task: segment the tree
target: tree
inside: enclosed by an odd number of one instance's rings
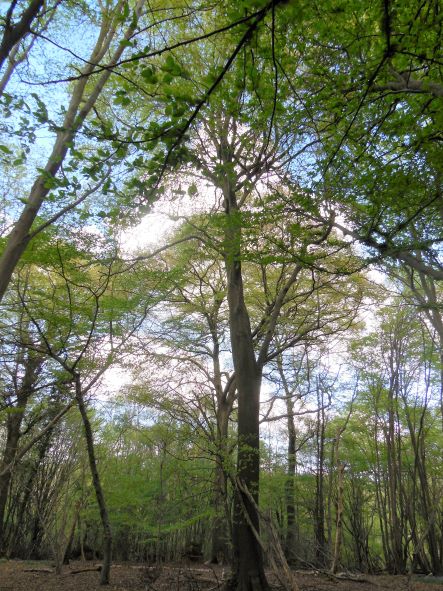
[[[272,405],[261,414],[262,381],[279,372],[285,394],[288,433],[286,489],[287,551],[296,527],[295,457],[305,453],[315,470],[302,475],[315,503],[310,505],[319,562],[331,551],[335,533],[332,571],[343,558],[351,535],[358,564],[377,564],[368,541],[379,529],[385,562],[392,572],[404,572],[410,563],[441,571],[441,533],[429,516],[442,517],[437,487],[430,478],[430,461],[443,424],[442,321],[440,312],[441,242],[441,118],[439,106],[443,92],[439,54],[442,38],[438,5],[432,2],[399,4],[397,0],[367,6],[350,0],[329,0],[323,5],[274,1],[237,6],[226,0],[209,10],[197,2],[175,2],[171,7],[118,0],[102,6],[71,3],[12,2],[0,19],[0,100],[4,116],[0,151],[6,187],[21,179],[13,193],[4,195],[0,265],[0,298],[5,312],[1,328],[2,351],[12,383],[5,383],[5,443],[0,471],[0,516],[4,526],[17,466],[37,442],[45,458],[56,424],[76,402],[83,420],[91,469],[107,544],[103,583],[110,565],[110,523],[97,465],[89,396],[108,367],[121,355],[130,360],[136,338],[168,348],[155,353],[163,371],[181,365],[183,373],[171,380],[194,406],[192,412],[161,384],[163,408],[181,424],[197,425],[199,446],[204,434],[213,442],[205,451],[215,458],[217,506],[226,499],[228,475],[235,490],[234,543],[234,586],[240,590],[266,588],[259,525],[260,420],[272,419]],[[339,425],[357,426],[342,408],[336,421],[326,410],[326,385],[317,373],[317,416],[304,435],[315,429],[315,441],[297,449],[293,377],[288,358],[297,346],[318,346],[334,333],[352,327],[365,285],[356,272],[373,262],[385,265],[405,287],[401,296],[421,311],[419,324],[402,309],[385,314],[379,330],[354,346],[365,362],[354,360],[364,385],[357,393],[364,400],[355,412],[368,422],[370,439],[365,442],[374,476],[343,468],[350,434]],[[121,228],[122,221],[136,221],[164,192],[166,201],[184,190],[204,208],[211,199],[211,212],[189,216],[178,240],[190,261],[183,275],[169,273],[169,262],[146,269],[144,263],[159,256],[167,247],[125,262],[113,241],[100,240]],[[38,78],[39,92],[21,84],[27,68],[36,69],[39,49],[50,42],[54,56],[52,80]],[[77,26],[79,16],[92,40],[89,57],[62,42],[61,23]],[[238,399],[237,473],[227,474],[228,418]],[[368,525],[367,514],[355,505],[368,498],[379,523]],[[144,317],[161,301],[159,311],[147,328]],[[166,308],[175,314],[169,325],[161,318]],[[193,254],[196,243],[206,250],[201,258]],[[61,108],[49,105],[48,89]],[[440,410],[433,402],[438,381]],[[231,361],[224,360],[223,346],[231,351]],[[57,409],[49,413],[47,402],[57,402]],[[357,542],[361,531],[367,536],[367,544]],[[157,335],[159,328],[169,328],[167,337]],[[167,461],[163,445],[160,466]],[[421,337],[409,336],[403,325]],[[45,133],[55,142],[40,141]],[[359,242],[358,260],[352,246]],[[336,514],[332,520],[335,488]]]
[[[35,336],[34,340],[15,334],[19,345],[54,363],[53,372],[60,372],[59,383],[73,390],[73,397],[82,417],[90,468],[103,528],[104,562],[101,572],[101,582],[106,585],[109,581],[112,541],[110,522],[96,461],[93,432],[87,409],[86,397],[119,355],[129,353],[129,341],[136,334],[143,322],[153,301],[141,301],[140,292],[131,288],[127,280],[124,284],[120,283],[122,270],[120,262],[116,262],[115,257],[105,258],[116,246],[102,239],[102,261],[98,257],[98,252],[87,252],[88,240],[77,248],[60,242],[56,234],[40,244],[47,255],[43,269],[39,269],[42,259],[40,251],[35,258],[32,291],[21,283],[19,273],[18,298],[26,321]],[[25,264],[25,275],[30,274]],[[66,318],[66,301],[69,307]],[[158,280],[154,279],[153,291]]]
[[[133,151],[145,144],[149,150],[154,150],[159,139],[163,137],[171,149],[176,148],[244,45],[248,42],[258,26],[280,0],[275,0],[245,16],[222,6],[219,14],[227,15],[227,23],[218,29],[208,31],[191,39],[177,39],[165,27],[166,46],[151,50],[151,42],[157,44],[159,39],[151,36],[151,29],[179,19],[188,24],[202,8],[198,5],[191,9],[187,4],[170,7],[165,17],[162,5],[147,8],[141,0],[132,7],[127,0],[119,0],[114,3],[89,10],[80,8],[81,16],[88,20],[88,27],[96,32],[96,41],[87,59],[62,46],[56,39],[47,38],[38,31],[32,31],[35,37],[47,40],[64,54],[73,55],[81,64],[75,74],[70,75],[70,62],[57,80],[43,81],[42,85],[67,84],[71,86],[68,101],[53,118],[43,100],[34,93],[30,95],[37,105],[36,116],[30,131],[31,107],[22,99],[9,94],[5,99],[5,116],[10,117],[13,108],[23,109],[26,114],[18,128],[10,131],[35,142],[35,129],[40,125],[46,126],[49,132],[55,135],[55,140],[46,162],[38,167],[29,193],[21,198],[24,205],[18,217],[15,209],[13,229],[8,233],[0,260],[0,301],[3,297],[17,264],[29,243],[35,235],[87,201],[88,197],[103,187],[105,193],[119,194],[120,182],[111,183],[109,172],[113,167],[121,172],[119,163],[127,154],[126,171],[136,171],[138,176],[131,179],[125,191],[132,189],[130,196],[95,212],[102,218],[115,218],[119,208],[126,206],[133,213],[146,202],[145,187],[140,178],[146,170],[143,156],[136,158],[128,150],[132,145]],[[240,39],[235,38],[232,53],[215,81],[187,106],[188,118],[172,117],[170,121],[159,123],[165,114],[152,111],[155,116],[146,130],[146,118],[139,124],[122,125],[124,136],[120,136],[120,126],[108,117],[109,105],[100,113],[100,101],[113,74],[125,83],[113,101],[115,105],[128,106],[135,91],[141,92],[146,96],[152,95],[152,86],[158,82],[147,61],[175,49],[238,27],[242,32]],[[11,19],[16,3],[13,1],[4,21],[3,51],[5,55],[29,31],[30,23],[38,16],[42,2],[33,2],[21,15],[21,19],[11,28]],[[81,130],[93,139],[97,138],[102,144],[96,155],[90,155],[90,145],[80,145]],[[43,205],[58,204],[47,218],[35,227],[34,223]],[[163,158],[162,170],[168,165],[170,155],[154,152],[151,165],[157,166],[159,158]],[[164,70],[170,78],[176,75],[174,59],[168,56]],[[85,177],[96,181],[95,185],[81,189]],[[17,162],[24,160],[31,147],[27,145]],[[56,2],[51,10],[56,11],[56,17],[63,12]],[[140,51],[138,44],[144,42],[147,36],[148,45]],[[3,152],[9,155],[14,152],[7,146],[3,146]],[[123,59],[123,54],[128,48],[132,50],[131,55]],[[140,72],[146,84],[146,90],[140,82]],[[80,168],[82,179],[74,174]],[[166,77],[163,84],[168,85],[170,79]],[[88,208],[82,214],[88,215]],[[134,195],[134,187],[139,193]],[[129,69],[129,76],[124,72]]]
[[[249,588],[253,579],[266,587],[261,558],[261,552],[257,537],[259,529],[258,516],[254,505],[258,499],[259,459],[259,399],[263,367],[267,361],[278,355],[278,350],[271,348],[282,310],[298,298],[295,289],[305,267],[308,250],[311,245],[310,260],[315,260],[314,249],[318,245],[318,258],[325,259],[327,250],[321,250],[329,235],[329,228],[305,227],[295,217],[291,248],[282,252],[279,232],[284,230],[277,225],[275,235],[270,229],[273,222],[278,220],[279,211],[267,218],[263,213],[261,199],[248,203],[253,194],[252,188],[267,171],[276,157],[276,147],[257,151],[253,130],[240,130],[235,119],[241,114],[241,105],[237,115],[219,113],[208,121],[204,132],[211,132],[202,154],[196,153],[193,159],[202,175],[219,190],[224,206],[224,219],[214,218],[222,230],[222,240],[215,240],[215,231],[204,228],[202,237],[208,236],[207,244],[221,253],[225,266],[231,349],[238,399],[238,454],[237,479],[253,496],[254,504],[248,496],[238,491],[234,519],[234,549],[236,560],[237,584],[239,588]],[[264,282],[265,302],[262,319],[258,320],[256,329],[251,328],[251,317],[247,306],[242,265],[245,260],[263,257],[269,265],[279,261],[279,255],[283,260],[280,273],[271,288]],[[312,319],[307,319],[296,334],[288,330],[282,349],[301,341],[309,333],[320,329],[327,321],[314,314]],[[321,287],[321,281],[313,278],[312,283],[301,296],[302,301]],[[257,230],[260,226],[269,230],[269,241],[260,244],[261,239],[257,237]],[[268,273],[263,262],[263,278]],[[237,96],[234,104],[242,104]]]
[[[400,303],[393,303],[390,309],[384,310],[379,333],[368,336],[365,344],[361,342],[357,350],[369,369],[361,369],[362,386],[367,388],[366,395],[372,405],[374,418],[370,423],[375,469],[377,504],[386,563],[391,572],[400,572],[406,570],[408,539],[412,542],[413,550],[412,563],[436,572],[441,569],[436,530],[429,516],[439,512],[439,501],[431,494],[427,474],[427,462],[424,447],[425,432],[429,437],[432,425],[439,421],[429,407],[437,392],[432,386],[433,354],[428,335],[410,315],[409,309]],[[367,347],[367,357],[362,357],[363,346]]]
[[[229,535],[228,478],[231,450],[229,439],[229,421],[236,398],[235,374],[223,363],[223,352],[227,345],[226,312],[225,292],[226,287],[222,264],[209,253],[198,258],[194,255],[194,245],[188,241],[177,246],[176,251],[168,254],[166,266],[184,267],[167,298],[173,315],[163,327],[162,349],[168,346],[168,356],[178,360],[182,369],[187,366],[187,378],[182,391],[168,379],[170,389],[180,391],[180,396],[173,395],[177,416],[181,415],[183,421],[190,414],[187,390],[191,387],[192,404],[198,416],[197,421],[204,422],[209,446],[212,450],[215,462],[213,496],[214,516],[211,557],[212,562],[227,562],[229,555]],[[191,375],[195,375],[196,386],[191,386]],[[188,230],[185,226],[180,233],[186,237]],[[187,400],[185,409],[179,398]],[[189,231],[193,232],[192,223]]]
[[[11,357],[6,367],[13,372],[10,376],[12,387],[8,384],[3,397],[2,411],[6,413],[6,439],[0,466],[0,554],[4,553],[3,527],[4,523],[6,506],[11,478],[11,471],[10,466],[15,464],[19,444],[22,434],[22,426],[28,403],[38,387],[37,385],[44,361],[44,357],[21,347],[17,349]],[[22,330],[26,333],[26,326],[22,326]]]
[[[402,5],[396,2],[357,6],[351,2],[329,2],[320,9],[306,4],[303,9],[303,31],[296,20],[275,28],[276,48],[280,48],[278,36],[289,39],[276,59],[280,75],[291,79],[293,99],[302,103],[308,131],[306,140],[294,129],[294,135],[309,149],[311,140],[316,147],[318,156],[313,167],[320,181],[312,183],[310,196],[313,204],[321,203],[324,212],[329,208],[339,213],[334,224],[350,237],[366,246],[369,257],[379,260],[389,258],[397,264],[404,263],[436,279],[443,278],[438,248],[441,237],[441,161],[437,156],[441,125],[438,104],[442,86],[441,74],[435,61],[435,51],[442,41],[435,4],[427,3],[419,8],[413,2]],[[286,54],[301,56],[292,63],[283,60]],[[307,206],[306,214],[312,217],[314,208]],[[317,210],[317,217],[325,217]]]

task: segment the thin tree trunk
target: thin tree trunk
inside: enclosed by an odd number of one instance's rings
[[[331,567],[331,572],[336,574],[339,563],[342,538],[342,530],[343,526],[342,522],[343,512],[343,502],[344,480],[344,470],[345,466],[343,462],[339,462],[337,467],[338,473],[337,498],[335,541],[334,542],[333,557]]]
[[[218,404],[217,413],[217,439],[216,462],[214,480],[214,507],[215,515],[212,526],[212,536],[211,563],[218,564],[227,562],[229,557],[228,542],[227,511],[227,477],[225,468],[228,451],[227,443],[229,411],[222,402]]]
[[[208,318],[208,322],[213,342],[213,381],[217,403],[216,414],[215,468],[213,492],[213,501],[215,514],[212,525],[211,556],[210,560],[212,564],[227,563],[230,557],[229,544],[231,537],[228,524],[230,519],[227,495],[227,486],[228,476],[226,470],[229,451],[228,446],[228,425],[230,416],[235,398],[235,380],[229,380],[225,388],[223,388],[220,364],[220,347],[217,326],[216,314]],[[221,302],[216,299],[214,303],[214,311],[218,312]]]
[[[314,511],[314,532],[316,544],[315,547],[315,557],[317,566],[324,567],[326,562],[325,514],[324,485],[324,470],[325,438],[325,419],[323,407],[323,395],[317,383],[317,398],[319,409],[317,416],[317,460],[316,483],[316,489]]]
[[[285,544],[285,552],[286,558],[289,564],[296,564],[296,545],[298,537],[296,515],[295,490],[296,462],[296,432],[294,416],[294,403],[293,398],[294,392],[292,392],[287,382],[283,366],[282,355],[277,356],[277,366],[284,389],[287,415],[288,440],[287,451],[287,465],[285,485],[285,492],[286,516],[287,524]]]
[[[415,429],[407,403],[406,397],[404,397],[406,416],[412,448],[414,453],[414,476],[418,476],[418,480],[414,477],[414,484],[419,484],[420,502],[413,502],[412,507],[419,506],[425,526],[425,538],[427,538],[431,570],[434,575],[439,575],[442,571],[442,565],[440,559],[438,538],[437,536],[435,516],[437,509],[431,499],[431,494],[427,475],[425,451],[424,436],[424,426],[426,407],[422,410],[420,418],[420,426],[417,434]],[[419,540],[418,546],[422,545]],[[418,553],[421,549],[417,548]],[[415,490],[419,487],[416,485]]]
[[[3,455],[2,464],[4,466],[11,464],[14,460],[20,435],[20,429],[25,409],[23,407],[18,409],[14,409],[14,412],[8,416],[7,423],[7,436],[5,448]],[[9,471],[0,477],[0,555],[4,554],[4,520],[11,476],[11,472]]]
[[[337,430],[333,447],[333,460],[330,467],[331,473],[333,464],[335,462],[335,468],[338,476],[336,510],[336,524],[334,545],[331,566],[331,572],[336,573],[339,563],[343,532],[344,491],[344,476],[345,464],[340,461],[339,455],[341,438],[348,424],[352,411],[353,399],[350,406],[349,412],[343,425],[339,428]],[[333,490],[330,486],[329,495],[330,499]],[[328,540],[332,540],[330,536]]]
[[[72,523],[69,534],[66,547],[64,553],[62,564],[66,565],[69,564],[70,556],[72,552],[72,548],[74,540],[76,530],[80,523],[79,517],[82,506],[82,502],[80,500],[77,505]]]
[[[82,71],[83,77],[76,81],[74,85],[69,105],[60,129],[57,133],[56,139],[50,156],[42,172],[36,179],[27,198],[26,203],[10,234],[6,238],[6,243],[0,258],[0,302],[7,289],[16,266],[32,237],[31,228],[40,209],[51,189],[47,179],[56,177],[61,167],[76,134],[93,108],[112,72],[112,66],[117,63],[126,47],[124,43],[120,43],[107,63],[107,68],[100,74],[92,89],[88,85],[88,80],[97,65],[104,57],[110,49],[117,30],[113,19],[103,13],[101,29],[96,43],[88,62]],[[134,20],[125,32],[123,39],[128,40],[134,32],[136,25]],[[141,0],[137,4],[136,10],[138,14],[143,3]]]
[[[75,378],[76,399],[82,419],[84,428],[89,462],[92,479],[100,514],[103,532],[103,563],[100,582],[102,585],[109,584],[110,572],[112,553],[112,534],[109,517],[103,491],[97,466],[92,429],[91,426],[84,401],[80,379],[80,375],[76,373]]]
[[[287,529],[285,542],[287,559],[290,564],[295,563],[296,559],[297,526],[296,517],[295,492],[296,458],[296,433],[294,419],[294,409],[292,400],[287,397],[287,411],[288,415],[287,420],[288,431],[287,468],[285,486],[285,495],[287,522]]]
[[[23,531],[26,513],[31,499],[39,467],[43,461],[50,446],[54,427],[48,430],[43,438],[38,441],[35,446],[38,451],[36,459],[28,469],[26,481],[24,483],[24,493],[20,501],[16,511],[17,518],[12,533],[9,537],[6,555],[8,558],[18,554],[18,547],[23,537]]]

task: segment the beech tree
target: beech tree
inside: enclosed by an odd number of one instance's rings
[[[278,224],[278,214],[260,217],[253,211],[262,205],[259,199],[250,205],[247,200],[252,198],[248,184],[254,185],[253,178],[263,176],[269,159],[275,159],[274,147],[270,152],[259,152],[255,159],[254,131],[237,129],[236,120],[231,116],[222,114],[208,122],[207,127],[212,133],[206,140],[206,152],[218,154],[204,161],[205,153],[194,156],[193,162],[198,162],[199,172],[211,182],[224,201],[224,219],[217,216],[213,219],[221,226],[221,240],[217,240],[215,232],[206,226],[200,233],[201,239],[217,251],[224,261],[229,312],[230,341],[238,400],[238,452],[237,477],[241,485],[250,490],[256,504],[258,499],[259,455],[260,384],[264,365],[280,353],[273,340],[283,309],[291,310],[291,303],[297,310],[297,291],[304,268],[308,266],[304,260],[311,245],[310,258],[314,261],[313,248],[318,245],[318,258],[325,261],[327,248],[321,249],[330,234],[328,228],[305,227],[294,217],[294,232],[291,247],[282,254],[280,240],[285,231]],[[238,490],[233,529],[237,584],[240,588],[251,586],[251,576],[266,587],[260,548],[257,539],[259,530],[258,513],[249,496]],[[243,286],[243,263],[250,258],[262,263],[263,287],[263,314],[255,329],[251,327],[251,318],[246,302],[247,287]],[[301,341],[308,334],[322,328],[328,321],[315,311],[310,319],[308,312],[298,329],[289,328],[281,345],[283,349]],[[321,279],[312,278],[312,283],[299,296],[302,302],[321,288]],[[269,231],[269,238],[256,251],[256,242],[261,243],[256,231],[261,227]],[[279,262],[279,256],[284,257],[280,272],[273,277],[270,266]],[[276,231],[271,230],[271,223],[276,223]],[[213,141],[213,148],[208,147],[208,140]],[[270,265],[267,270],[264,260]]]
[[[8,232],[0,259],[0,299],[4,295],[14,270],[29,242],[41,230],[87,202],[89,197],[103,187],[105,194],[121,195],[121,183],[110,178],[110,171],[117,170],[124,175],[119,163],[127,154],[126,172],[137,171],[125,189],[130,195],[105,204],[102,209],[91,207],[99,217],[117,217],[119,208],[127,208],[134,213],[146,200],[144,184],[140,179],[146,169],[143,156],[134,157],[139,145],[153,151],[160,137],[175,148],[242,48],[248,41],[259,24],[278,2],[271,2],[245,16],[234,10],[220,10],[225,24],[219,28],[206,30],[201,35],[176,37],[173,25],[172,32],[163,27],[166,44],[160,48],[154,32],[158,26],[181,19],[180,33],[196,23],[194,16],[206,11],[199,5],[179,4],[168,9],[165,16],[163,6],[148,6],[141,0],[133,6],[126,0],[119,0],[90,10],[74,5],[65,7],[73,21],[78,15],[87,21],[87,34],[91,29],[95,37],[89,57],[81,56],[59,43],[57,37],[46,36],[37,28],[32,31],[33,40],[49,43],[60,51],[62,60],[75,58],[79,65],[72,68],[70,62],[55,79],[33,82],[44,86],[65,85],[68,90],[68,99],[61,104],[58,112],[54,113],[40,96],[32,92],[29,97],[36,102],[36,117],[32,118],[30,105],[13,94],[4,95],[4,116],[9,118],[14,109],[22,110],[25,115],[10,131],[22,138],[26,145],[16,163],[24,162],[35,138],[35,131],[41,124],[56,138],[46,160],[38,166],[28,193],[21,198],[24,206],[19,214],[15,210],[13,228]],[[150,65],[151,59],[212,36],[239,28],[241,33],[234,36],[232,53],[216,80],[208,87],[194,93],[186,111],[164,122],[164,112],[151,109],[154,116],[139,122],[119,125],[119,105],[127,106],[136,92],[146,96],[156,96],[157,79]],[[13,26],[11,20],[17,3],[13,2],[3,21],[3,58],[30,32],[31,23],[39,18],[42,2],[33,2]],[[124,83],[110,103],[100,104],[112,75]],[[174,60],[169,56],[163,68],[165,75],[164,84],[168,85],[171,76],[182,75],[174,69]],[[90,146],[81,142],[81,133],[102,143],[96,154],[90,155]],[[62,16],[65,9],[56,2],[48,11]],[[49,212],[40,223],[33,224],[45,204]],[[155,166],[162,156],[154,151],[151,164]],[[11,156],[14,150],[4,145],[3,152]],[[163,154],[163,168],[168,162],[169,156]],[[86,207],[82,215],[89,215]],[[109,118],[110,112],[117,117]],[[94,181],[88,185],[85,180]]]
[[[372,537],[380,533],[384,565],[397,574],[414,564],[437,573],[442,570],[441,533],[429,516],[442,518],[437,487],[428,475],[443,426],[443,327],[440,308],[442,192],[441,145],[441,17],[438,3],[391,0],[367,5],[350,0],[328,0],[320,6],[309,2],[247,1],[238,6],[227,0],[208,7],[198,2],[149,3],[123,0],[96,4],[13,1],[0,15],[0,75],[2,202],[0,271],[1,329],[5,408],[3,457],[0,469],[0,529],[4,524],[16,467],[37,442],[35,458],[45,457],[55,424],[76,404],[81,414],[106,545],[102,582],[108,581],[111,550],[110,523],[97,464],[87,396],[119,353],[134,366],[133,336],[140,348],[166,343],[163,372],[175,354],[173,383],[194,390],[204,382],[191,414],[182,402],[174,410],[178,422],[194,424],[214,441],[210,454],[216,460],[218,505],[226,495],[228,475],[234,488],[234,589],[267,589],[259,527],[260,421],[272,419],[272,405],[262,413],[261,397],[263,378],[278,374],[287,398],[284,417],[289,431],[285,483],[288,557],[296,528],[294,490],[296,457],[294,391],[287,359],[297,346],[313,346],[353,325],[366,285],[357,272],[375,262],[405,287],[401,297],[416,309],[419,322],[398,307],[394,316],[386,312],[379,332],[355,344],[366,364],[354,361],[365,387],[357,389],[356,410],[340,409],[340,419],[328,415],[324,382],[316,381],[317,415],[304,435],[314,434],[313,444],[301,439],[312,469],[306,479],[314,503],[310,507],[318,562],[338,568],[351,535],[357,564],[375,566]],[[127,260],[113,240],[102,240],[141,218],[160,197],[170,201],[185,190],[198,206],[179,240],[190,261],[192,290],[165,265],[153,265],[146,278],[145,261],[158,258],[167,247]],[[357,431],[353,413],[367,420],[369,433],[363,438],[373,479],[362,471],[356,475],[344,467],[351,427]],[[237,473],[226,473],[228,417],[234,409],[238,420]],[[38,388],[54,404],[54,413],[38,412],[28,438],[23,432]],[[175,326],[160,338],[163,312],[175,306]],[[356,507],[365,498],[378,518],[369,525],[367,512]],[[223,375],[223,346],[231,354]],[[54,59],[41,66],[45,48]],[[50,380],[57,391],[57,401],[50,395]],[[439,389],[439,409],[434,401],[436,383]],[[196,248],[205,249],[202,259],[193,254]],[[418,501],[413,511],[403,500]]]

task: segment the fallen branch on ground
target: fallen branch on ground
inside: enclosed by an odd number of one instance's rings
[[[101,571],[102,567],[102,565],[100,565],[98,566],[85,568],[73,570],[70,571],[71,576],[72,575],[77,574],[85,572],[94,572]]]
[[[367,578],[362,575],[354,575],[350,573],[343,572],[335,574],[327,570],[312,567],[312,570],[306,570],[300,569],[293,571],[297,574],[304,575],[313,575],[317,576],[320,575],[334,581],[338,581],[347,580],[360,583],[364,583],[375,584],[374,582]]]

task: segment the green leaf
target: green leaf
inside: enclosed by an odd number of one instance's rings
[[[193,183],[188,187],[188,191],[187,191],[189,196],[193,196],[197,194],[198,192],[198,190],[195,184]]]

